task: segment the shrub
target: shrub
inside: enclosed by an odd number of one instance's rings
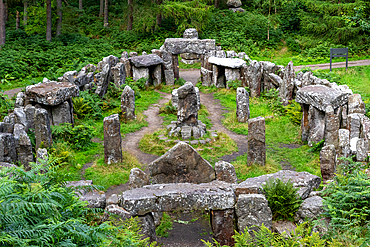
[[[296,124],[300,125],[301,124],[302,114],[303,114],[302,111],[300,104],[298,103],[294,100],[292,100],[289,105],[285,106],[285,108],[286,114],[293,123]]]
[[[90,126],[86,125],[78,125],[74,127],[69,123],[63,123],[65,124],[61,124],[58,126],[53,126],[52,129],[52,135],[53,139],[57,140],[61,140],[66,142],[70,144],[75,148],[78,149],[83,150],[89,147],[92,142],[91,139],[94,135],[94,128]]]
[[[281,99],[279,96],[279,91],[276,89],[270,89],[269,91],[265,91],[261,93],[261,97],[268,101],[268,103],[273,112],[278,114],[280,115],[284,115],[285,113],[285,109],[281,101]]]
[[[297,193],[299,189],[293,187],[293,183],[289,181],[285,182],[279,179],[269,179],[263,187],[264,193],[268,202],[268,206],[271,208],[272,212],[273,220],[293,220],[294,214],[299,208],[302,202],[302,200]]]
[[[93,119],[98,120],[103,118],[102,112],[101,108],[102,102],[99,96],[93,93],[91,94],[87,91],[81,91],[79,97],[71,99],[73,100],[73,108],[74,112],[78,119]]]
[[[167,103],[166,103],[160,108],[159,113],[159,114],[163,113],[165,114],[169,114],[176,115],[177,114],[177,110],[175,106],[172,105],[172,101],[171,100]]]
[[[13,108],[13,104],[10,100],[7,95],[4,95],[0,90],[0,121],[2,121],[4,117],[8,115],[8,110],[12,109]]]
[[[237,88],[242,86],[242,82],[241,81],[236,79],[237,80],[228,81],[227,84],[230,89],[232,89],[236,90]]]

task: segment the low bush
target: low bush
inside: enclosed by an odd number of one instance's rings
[[[72,127],[72,124],[68,123],[63,123],[65,124],[61,124],[58,126],[53,126],[52,129],[52,136],[54,140],[67,142],[75,148],[80,150],[84,150],[89,147],[92,142],[91,139],[94,135],[94,131],[95,131],[93,127],[85,125],[79,125]]]
[[[2,121],[4,117],[8,115],[8,112],[11,108],[12,110],[14,105],[13,102],[7,97],[9,96],[5,95],[0,91],[0,121]]]
[[[99,120],[103,118],[102,111],[101,107],[103,103],[99,96],[93,93],[89,93],[88,91],[81,91],[79,97],[72,98],[73,102],[73,108],[75,117],[79,119],[90,119]]]
[[[269,179],[263,187],[264,193],[268,202],[268,206],[271,208],[273,220],[289,220],[294,221],[294,214],[299,208],[302,202],[302,200],[297,193],[299,189],[293,187],[293,183],[289,181],[285,182],[279,179]]]
[[[289,105],[285,106],[286,116],[288,116],[291,121],[295,124],[299,125],[301,124],[302,116],[303,113],[302,112],[301,105],[294,100],[292,100]]]
[[[236,90],[237,88],[242,86],[242,82],[241,81],[236,79],[237,80],[228,81],[227,84],[230,89],[232,89]]]

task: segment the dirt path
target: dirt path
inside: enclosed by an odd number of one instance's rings
[[[330,63],[325,63],[323,64],[304,65],[298,66],[294,66],[294,70],[297,71],[298,71],[305,67],[309,67],[314,70],[319,69],[330,69]],[[370,60],[359,60],[357,61],[349,61],[348,63],[348,67],[359,66],[370,65]],[[342,68],[346,66],[346,62],[335,62],[337,63],[332,63],[332,68]]]

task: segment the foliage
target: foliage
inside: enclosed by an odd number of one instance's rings
[[[275,113],[281,115],[285,115],[285,109],[283,105],[279,96],[279,91],[276,89],[271,89],[268,91],[264,91],[261,95],[262,98],[266,99],[270,107],[273,111]]]
[[[240,80],[236,79],[237,80],[228,81],[227,84],[228,88],[235,90],[239,87],[243,86],[242,85],[242,82]]]
[[[159,113],[160,115],[161,113],[168,114],[177,115],[177,111],[176,107],[172,105],[172,101],[171,100],[167,103],[166,103],[160,108]]]
[[[141,98],[140,90],[144,90],[146,88],[145,85],[147,78],[140,78],[139,80],[135,81],[130,77],[126,77],[126,79],[125,84],[131,87],[132,91],[133,89],[135,93],[135,98],[137,99]]]
[[[3,94],[1,90],[0,92],[0,121],[3,120],[4,117],[8,115],[8,110],[13,109],[13,104],[8,97],[8,96]]]
[[[101,108],[102,102],[98,95],[94,94],[95,93],[90,93],[87,91],[81,91],[79,97],[72,98],[73,102],[73,108],[75,116],[79,119],[92,119],[99,120],[103,118],[102,112]]]
[[[182,78],[178,78],[180,79],[175,79],[175,83],[173,84],[177,85],[182,86],[187,82]]]
[[[292,100],[286,107],[285,105],[286,116],[288,116],[293,123],[299,125],[301,124],[302,114],[303,114],[302,111],[300,104],[298,103],[294,100]]]
[[[171,230],[172,230],[172,226],[173,224],[172,219],[168,214],[164,212],[162,217],[160,225],[156,228],[156,234],[161,237],[167,237],[169,236],[168,231]]]
[[[91,139],[94,135],[94,131],[95,131],[93,127],[86,125],[79,125],[72,127],[72,124],[68,123],[63,123],[65,124],[61,124],[58,126],[53,126],[52,129],[52,136],[54,140],[67,142],[68,143],[74,147],[74,148],[83,150],[88,148],[91,144],[92,143]]]
[[[290,181],[285,182],[279,179],[269,179],[263,187],[264,193],[268,202],[268,204],[271,209],[273,217],[273,220],[293,220],[294,214],[299,208],[303,201],[296,192],[300,189],[293,187],[293,183]]]
[[[324,145],[325,141],[324,139],[322,140],[317,143],[313,143],[311,148],[307,150],[309,151],[307,152],[320,152]]]
[[[311,246],[322,247],[326,246],[325,240],[321,239],[319,233],[312,231],[312,227],[306,222],[302,224],[297,226],[295,232],[290,233],[290,236],[286,234],[281,235],[277,233],[273,232],[262,224],[262,226],[254,226],[249,228],[247,227],[241,234],[236,231],[233,237],[235,240],[235,247],[249,247],[272,246],[290,247],[297,246]],[[219,243],[214,240],[215,245],[209,242],[205,242],[207,247],[221,247]]]

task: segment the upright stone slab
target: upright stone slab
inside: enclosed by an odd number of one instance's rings
[[[250,96],[253,97],[259,97],[261,93],[261,85],[262,71],[262,67],[260,63],[255,60],[253,60],[250,64],[245,70],[244,74],[245,80],[245,85],[242,85],[249,87],[251,92]]]
[[[258,118],[249,119],[248,122],[248,166],[255,164],[264,166],[265,164],[266,157],[265,136],[265,118],[261,117],[256,117]]]
[[[41,143],[43,143],[43,147],[51,147],[53,142],[52,140],[52,136],[51,132],[49,115],[47,111],[48,110],[46,110],[42,108],[37,108],[35,112],[35,130],[36,146],[36,150],[41,147]]]
[[[105,163],[109,164],[121,162],[122,160],[122,151],[121,140],[120,125],[119,116],[118,114],[114,114],[112,115],[104,118],[104,151]]]
[[[309,126],[308,145],[312,146],[317,143],[324,139],[325,131],[325,113],[319,110],[313,106],[310,106],[309,109],[309,117],[308,115],[309,121]]]
[[[135,94],[134,90],[132,90],[130,86],[126,85],[124,89],[121,96],[121,108],[123,115],[125,119],[131,120],[136,118],[135,113]]]
[[[233,209],[219,210],[215,210],[211,211],[211,221],[213,234],[213,238],[222,246],[226,245],[227,246],[233,246],[234,244],[234,239],[233,237],[235,233],[234,224],[234,209],[232,208]]]
[[[71,113],[71,107],[67,100],[61,104],[57,105],[57,106],[52,108],[52,124],[54,125],[58,125],[64,123],[73,123],[73,116]]]
[[[178,108],[178,102],[179,102],[177,89],[174,89],[172,92],[172,99],[171,97],[172,106],[174,106],[177,110]]]
[[[29,162],[32,162],[33,160],[32,146],[31,141],[25,130],[24,126],[20,124],[15,124],[14,129],[14,138],[16,139],[17,143],[16,151],[17,151],[18,160],[25,168],[27,171],[29,168]]]
[[[129,179],[129,188],[132,189],[140,188],[146,185],[148,185],[150,184],[149,179],[149,175],[142,171],[141,169],[137,168],[133,168],[132,170],[131,168]]]
[[[95,94],[100,95],[98,96],[102,97],[106,94],[109,84],[110,69],[110,65],[109,64],[105,64],[101,71],[95,75],[96,83],[97,88],[96,86]]]
[[[363,114],[367,113],[366,112],[365,103],[363,102],[360,94],[355,94],[348,96],[348,114],[358,113]]]
[[[16,141],[13,134],[7,133],[0,133],[0,162],[12,163],[16,161],[17,160],[16,145]]]
[[[201,68],[201,74],[202,82],[202,86],[207,86],[207,87],[212,85],[213,83],[212,79],[213,77],[213,71],[211,70],[206,69],[202,67]]]
[[[361,123],[360,114],[356,113],[353,113],[348,115],[348,128],[350,132],[350,140],[354,138],[358,138],[360,137],[360,133]]]
[[[30,104],[28,104],[25,108],[26,117],[28,126],[28,129],[34,129],[35,127],[34,123],[35,109],[36,111],[35,107]]]
[[[243,123],[247,122],[250,116],[249,103],[249,94],[245,89],[245,88],[240,87],[238,88],[237,89],[237,93],[236,97],[237,109],[236,113],[238,121],[239,122]]]
[[[133,66],[133,80],[136,81],[142,78],[146,78],[147,79],[145,83],[146,86],[150,85],[149,84],[149,76],[150,78],[149,72],[149,68],[147,67],[137,67]]]
[[[215,179],[215,172],[211,165],[198,154],[195,149],[190,146],[190,145],[183,142],[180,142],[177,144],[166,153],[159,158],[154,161],[148,166],[153,185],[154,184],[169,183],[183,183],[187,182],[192,183],[205,183],[210,182]]]
[[[191,82],[187,82],[177,90],[179,101],[178,105],[177,120],[177,125],[180,126],[186,125],[190,126],[194,126],[198,125],[198,109],[197,96],[195,88]]]
[[[236,210],[237,221],[238,231],[243,233],[248,226],[250,232],[253,230],[257,230],[257,228],[251,226],[259,226],[263,225],[271,230],[272,224],[272,211],[268,206],[268,202],[264,195],[258,194],[242,194],[244,195],[239,195],[235,210]]]
[[[339,145],[338,152],[338,156],[348,158],[350,154],[350,134],[349,130],[345,129],[339,129],[338,133],[339,139],[338,143]]]
[[[322,177],[324,182],[328,180],[331,180],[334,176],[335,171],[336,167],[336,161],[335,163],[336,155],[335,146],[333,145],[327,145],[329,146],[324,146],[320,152],[320,165]]]
[[[115,87],[120,88],[121,85],[125,84],[126,75],[126,71],[125,64],[121,62],[119,63],[117,63],[116,66],[112,67],[111,71],[112,71]]]
[[[220,161],[215,164],[216,179],[220,181],[224,181],[224,182],[236,184],[237,182],[237,178],[234,166],[231,164],[227,162],[223,161]]]
[[[357,141],[356,146],[356,160],[361,162],[362,161],[366,161],[367,156],[368,158],[369,146],[369,141],[363,138],[359,138]]]
[[[293,96],[294,84],[295,74],[293,66],[293,61],[289,62],[285,70],[284,75],[282,82],[282,86],[281,84],[279,90],[279,95],[282,101],[283,105],[288,105],[289,101],[293,100]]]
[[[15,121],[16,125],[17,123],[23,125],[25,129],[25,131],[28,131],[28,126],[26,114],[23,107],[18,107],[20,108],[14,108],[14,110],[13,112],[15,117]]]
[[[339,118],[335,113],[334,115],[334,110],[332,106],[328,106],[326,109],[325,116],[325,130],[324,134],[325,142],[325,146],[328,145],[334,145],[336,149],[338,148],[338,144],[339,138],[338,133],[340,126]]]
[[[162,82],[162,67],[161,65],[157,65],[152,67],[154,67],[154,69],[152,71],[152,80],[153,84],[155,87],[159,86]]]

